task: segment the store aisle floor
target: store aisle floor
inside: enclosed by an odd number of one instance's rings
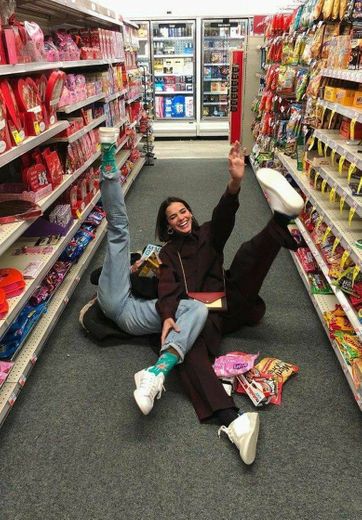
[[[146,342],[101,348],[84,335],[77,322],[79,310],[95,291],[86,279],[82,281],[55,330],[0,433],[1,457],[1,520],[148,520],[265,519],[280,518],[287,520],[356,520],[361,518],[362,507],[358,493],[362,465],[361,454],[362,424],[359,410],[288,252],[281,251],[262,290],[268,312],[260,326],[245,329],[225,339],[224,350],[244,350],[274,356],[300,365],[300,373],[285,384],[282,405],[260,410],[261,430],[257,459],[253,467],[244,466],[234,448],[226,438],[217,439],[217,425],[200,425],[173,372],[167,382],[167,390],[148,417],[141,416],[133,400],[133,374],[156,359]],[[158,160],[153,167],[145,168],[129,193],[127,204],[130,217],[133,249],[138,249],[153,238],[158,203],[167,195],[176,194],[189,201],[198,220],[205,220],[224,189],[228,178],[226,159]],[[226,266],[241,240],[248,239],[266,223],[270,213],[252,172],[248,171],[242,187],[241,204],[234,232],[227,245]],[[252,406],[246,397],[236,397],[243,410],[251,410]],[[104,252],[100,250],[90,269],[101,265]]]

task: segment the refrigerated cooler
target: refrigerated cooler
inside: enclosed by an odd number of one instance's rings
[[[229,18],[227,19],[201,19],[201,77],[200,106],[200,118],[198,126],[198,135],[202,136],[213,135],[229,135],[229,126],[228,122],[229,112],[228,84],[230,64],[230,50],[246,48],[248,29],[248,19]]]
[[[140,64],[146,68],[151,73],[151,51],[150,28],[150,21],[137,21],[138,29],[138,35],[139,49],[137,58]]]
[[[154,129],[155,135],[163,136],[196,135],[196,128],[195,49],[195,20],[171,20],[169,21],[151,21],[152,47],[152,69],[154,80],[154,110],[155,116]]]

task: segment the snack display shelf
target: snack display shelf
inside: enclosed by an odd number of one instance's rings
[[[338,360],[359,408],[362,412],[362,388],[357,389],[353,381],[351,369],[343,357],[336,342],[330,337],[328,328],[324,319],[324,313],[334,309],[336,303],[338,303],[334,295],[315,295],[311,294],[302,266],[301,266],[297,257],[294,253],[291,253],[292,258],[305,284],[312,303],[330,341],[331,345]]]
[[[131,123],[128,124],[129,128],[134,128],[139,123],[141,116],[139,117]]]
[[[339,209],[335,209],[335,205],[322,198],[322,194],[311,187],[307,179],[297,171],[296,165],[294,160],[279,152],[276,154],[301,189],[316,209],[323,220],[330,228],[335,237],[339,238],[342,247],[350,252],[350,257],[355,264],[362,267],[362,251],[355,246],[355,242],[362,237],[362,221],[352,221],[351,226],[348,226],[348,213],[344,210],[344,215],[340,213]]]
[[[301,221],[297,218],[296,224],[307,245],[329,284],[335,295],[338,301],[342,307],[349,320],[360,340],[362,341],[362,325],[353,307],[348,300],[348,299],[341,289],[335,286],[329,275],[329,268],[325,260],[310,236],[310,235]]]
[[[66,137],[56,137],[51,139],[50,142],[53,143],[72,143],[82,137],[100,124],[105,121],[106,117],[107,116],[103,115],[99,117],[90,122],[89,124],[82,128],[78,131]]]
[[[100,152],[98,152],[93,156],[78,170],[74,173],[64,175],[62,182],[55,190],[48,195],[37,202],[43,212],[52,204],[56,201],[59,196],[86,170],[100,155]],[[36,219],[32,219],[30,220],[16,222],[9,224],[5,224],[1,225],[0,246],[0,255],[4,254],[9,247],[17,240]]]
[[[128,118],[127,117],[123,117],[125,118],[122,118],[119,122],[114,125],[115,128],[119,128],[124,125],[124,124],[128,122]]]
[[[351,307],[347,299],[341,290],[331,285],[332,290],[334,291],[334,295],[324,295],[312,294],[308,277],[303,268],[297,256],[294,252],[290,251],[292,259],[296,267],[307,290],[307,292],[320,320],[343,371],[356,401],[362,412],[362,388],[357,389],[353,381],[350,367],[343,357],[335,341],[330,336],[324,317],[324,312],[332,311],[337,303],[341,304],[344,311],[350,320],[359,338],[361,338],[361,324],[356,322],[358,319],[354,311]],[[326,267],[325,263],[302,223],[297,218],[296,225],[304,238],[312,253],[324,274],[326,274]],[[254,172],[258,169],[255,161],[250,161]],[[328,274],[326,277],[329,283],[330,281]]]
[[[40,260],[42,265],[35,278],[25,280],[25,288],[23,292],[16,297],[9,299],[9,309],[8,313],[4,319],[0,320],[0,337],[4,334],[13,321],[29,299],[36,288],[63,251],[97,202],[100,197],[100,192],[97,192],[90,203],[85,208],[79,219],[74,220],[71,226],[64,237],[54,246],[52,252],[47,254],[32,255],[32,261]],[[17,269],[21,270],[25,267],[19,265],[20,257],[14,256],[13,252],[25,246],[33,246],[35,241],[24,237],[15,242],[2,256],[0,260],[0,266],[3,268],[10,265]],[[29,259],[25,260],[29,264]]]
[[[66,129],[69,125],[68,121],[59,121],[56,123],[47,130],[37,136],[32,136],[27,138],[19,145],[0,155],[0,167],[4,166],[25,153],[42,144],[62,131]]]
[[[320,130],[318,129],[314,131],[314,136],[321,141],[326,144],[332,149],[335,149],[338,154],[345,157],[347,161],[356,165],[358,169],[362,169],[362,157],[358,154],[356,146],[347,145],[346,140],[339,135],[338,130]]]
[[[123,96],[127,93],[127,89],[123,89],[123,90],[116,92],[105,97],[104,100],[105,103],[108,103],[118,98]]]
[[[46,313],[44,314],[31,332],[17,356],[13,367],[6,381],[0,390],[0,426],[2,425],[17,398],[38,358],[45,343],[79,282],[82,275],[87,268],[92,257],[104,238],[106,231],[106,223],[105,218],[98,228],[95,238],[88,246],[84,253],[79,260],[77,264],[73,265],[66,277],[54,295],[49,305]]]
[[[105,98],[105,97],[104,93],[103,93],[88,97],[85,99],[74,104],[65,106],[57,109],[57,112],[61,113],[65,113],[68,114],[77,110],[85,106],[89,105],[93,103],[101,100]]]
[[[345,200],[350,207],[354,207],[356,209],[356,213],[362,218],[362,201],[361,197],[357,196],[353,196],[347,180],[345,177],[339,177],[337,171],[332,168],[328,166],[323,165],[316,168],[316,170],[322,178],[326,179],[327,183],[331,188],[335,188],[336,192],[342,197],[346,199]]]
[[[143,134],[137,134],[136,142],[135,143],[135,147],[137,147],[143,138],[144,137]]]
[[[117,154],[116,158],[117,164],[117,168],[119,169],[122,167],[129,157],[131,152],[130,150],[122,150]]]
[[[193,91],[155,91],[155,96],[162,95],[160,96],[185,95],[193,95]]]
[[[125,195],[128,192],[131,186],[141,170],[146,160],[144,157],[140,157],[136,162],[133,167],[133,168],[130,173],[127,177],[125,183],[123,184],[123,188]]]
[[[362,122],[362,110],[357,108],[342,105],[338,103],[335,103],[320,99],[318,99],[318,104],[330,110],[340,114],[348,118],[352,119],[356,119],[357,122]]]
[[[157,59],[161,59],[166,58],[164,59],[171,58],[191,58],[195,55],[192,53],[188,54],[160,54],[162,55],[156,54],[153,57]]]
[[[129,104],[130,104],[135,101],[142,97],[143,93],[141,92],[139,93],[135,96],[134,96],[131,98],[126,100],[126,103]]]
[[[123,138],[119,144],[116,149],[116,153],[118,153],[128,141],[129,136],[127,136]]]
[[[360,70],[337,69],[336,69],[324,68],[326,69],[322,69],[321,74],[326,77],[334,78],[335,79],[339,79],[356,82],[361,83],[362,81],[362,71]]]
[[[112,59],[92,60],[65,61],[53,62],[35,62],[14,64],[0,65],[0,76],[16,74],[28,74],[55,69],[64,69],[96,66],[105,65],[110,65],[116,63],[123,63],[123,59],[116,58]]]
[[[74,179],[78,177],[81,174],[97,160],[101,155],[101,151],[98,151],[90,157],[82,166],[71,174],[72,175]]]

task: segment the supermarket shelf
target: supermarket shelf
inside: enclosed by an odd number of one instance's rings
[[[127,93],[127,89],[123,89],[123,90],[117,92],[109,95],[110,96],[105,97],[104,100],[105,103],[108,103],[118,98],[123,96]]]
[[[66,137],[53,138],[49,141],[52,143],[72,143],[82,137],[100,124],[105,121],[106,117],[107,116],[103,115],[95,119],[90,123],[76,132],[71,135]]]
[[[142,59],[143,60],[148,60],[149,58],[149,56],[148,55],[144,55],[138,54],[137,57],[138,60]]]
[[[131,152],[130,150],[121,150],[117,155],[116,159],[117,163],[117,168],[119,169],[122,167],[129,157]]]
[[[228,102],[203,102],[203,105],[206,106],[213,106],[215,105],[220,106],[224,106],[228,105]]]
[[[336,304],[340,303],[346,314],[354,327],[359,338],[361,338],[361,324],[356,322],[358,319],[354,311],[351,307],[347,299],[341,290],[331,285],[332,290],[334,291],[334,295],[315,295],[311,293],[310,285],[308,277],[300,263],[298,257],[294,252],[290,251],[291,256],[305,286],[308,294],[326,333],[351,389],[358,406],[362,411],[362,389],[356,389],[353,381],[350,367],[346,362],[338,348],[337,344],[330,338],[329,331],[325,323],[323,313],[334,309]],[[330,284],[330,279],[328,275],[326,265],[322,257],[310,237],[303,225],[298,218],[295,223],[299,229],[312,253]],[[255,174],[257,170],[254,159],[250,161]],[[284,154],[277,153],[279,156]]]
[[[335,69],[330,69],[326,68],[321,70],[321,72],[323,76],[337,79],[341,79],[349,81],[358,82],[358,83],[362,82],[362,70]]]
[[[135,101],[139,99],[143,96],[143,92],[138,93],[136,96],[135,96],[131,98],[126,100],[126,103],[129,104],[130,104]]]
[[[120,59],[114,58],[115,59],[89,60],[68,61],[50,62],[38,62],[22,63],[11,65],[0,65],[0,76],[16,74],[26,74],[55,69],[64,69],[109,65],[115,63],[120,63],[124,61]]]
[[[142,134],[137,134],[136,142],[135,143],[135,147],[137,147],[143,138],[145,136]]]
[[[352,377],[351,369],[343,357],[335,341],[330,338],[329,332],[324,319],[323,313],[333,309],[336,303],[338,302],[334,295],[315,295],[311,294],[309,286],[306,283],[306,276],[302,267],[297,257],[294,253],[291,253],[292,258],[302,279],[306,286],[307,291],[328,337],[332,347],[340,364],[358,406],[362,411],[362,393],[361,389],[356,389]]]
[[[158,96],[158,95],[162,96],[175,95],[183,94],[181,95],[193,95],[193,91],[172,91],[168,92],[164,91],[155,91],[155,95]]]
[[[136,120],[131,123],[128,124],[129,128],[133,128],[138,125],[139,121],[140,121],[140,117],[139,116]]]
[[[165,55],[154,55],[154,58],[159,59],[161,59],[166,58],[164,59],[171,58],[193,58],[194,56],[194,54],[167,54]]]
[[[85,106],[89,105],[93,103],[101,100],[105,98],[105,97],[104,93],[102,93],[97,95],[89,97],[85,99],[74,104],[65,106],[57,109],[57,111],[63,113],[67,113],[67,114],[77,110]]]
[[[164,77],[173,76],[177,77],[188,76],[193,76],[193,74],[189,75],[184,73],[158,73],[154,72],[154,76],[157,77]]]
[[[351,119],[355,119],[361,123],[362,121],[362,110],[357,108],[353,107],[344,106],[338,103],[333,103],[322,99],[318,99],[318,104],[332,111],[334,111],[342,115]]]
[[[78,170],[74,174],[64,175],[62,182],[56,189],[47,196],[37,202],[43,212],[52,204],[56,201],[59,196],[85,171],[100,155],[100,152],[97,152]],[[0,244],[0,255],[4,254],[9,247],[15,242],[36,219],[32,219],[30,220],[1,225]]]
[[[362,237],[362,222],[357,220],[352,221],[351,226],[348,226],[348,213],[346,210],[341,214],[338,208],[321,194],[310,186],[308,179],[297,170],[295,161],[279,152],[276,154],[301,189],[316,209],[323,220],[330,228],[334,236],[338,237],[343,248],[349,251],[352,261],[357,265],[362,266],[362,251],[355,246],[355,242]]]
[[[153,41],[162,41],[173,40],[178,41],[187,40],[191,41],[193,40],[193,36],[173,36],[169,37],[153,37]]]
[[[119,122],[112,126],[115,128],[119,128],[125,124],[126,122],[127,124],[128,119],[129,118],[126,117],[122,118]]]
[[[356,213],[362,218],[362,201],[361,197],[352,195],[347,179],[339,176],[337,171],[332,168],[333,167],[322,165],[324,166],[317,167],[316,170],[322,178],[326,179],[328,184],[331,188],[335,188],[336,191],[340,196],[345,198],[345,200],[350,207],[354,207],[356,209]]]
[[[203,95],[227,95],[227,91],[205,91],[204,90]]]
[[[116,155],[123,147],[128,141],[128,136],[127,136],[123,138],[116,149],[116,153],[115,151]]]
[[[126,195],[128,192],[131,186],[138,175],[142,168],[145,163],[145,158],[142,157],[136,161],[132,170],[128,176],[124,184],[123,185],[124,194]]]
[[[82,275],[86,270],[96,250],[101,243],[106,233],[106,219],[98,227],[95,239],[89,244],[86,250],[77,263],[73,265],[64,281],[54,295],[48,307],[47,311],[42,317],[29,336],[16,357],[14,365],[6,381],[0,390],[0,426],[1,426],[12,408],[31,371],[37,360],[45,343],[53,329],[56,323],[67,304]],[[145,162],[145,158],[140,158],[136,163],[131,173],[123,186],[124,195],[126,195]],[[92,202],[86,209],[82,216],[84,220],[96,203]],[[98,200],[100,194],[97,194],[96,199]]]
[[[347,145],[345,139],[340,136],[338,130],[320,130],[318,129],[314,131],[315,137],[326,144],[332,149],[335,149],[338,154],[345,156],[347,161],[355,164],[357,168],[362,169],[362,157],[357,153],[357,149],[355,146]]]
[[[40,145],[44,143],[56,135],[60,132],[66,129],[69,125],[68,121],[60,121],[39,135],[26,138],[21,144],[0,155],[0,167],[5,165],[27,152]]]
[[[227,62],[221,62],[219,63],[205,63],[202,65],[207,66],[227,66],[230,64]]]
[[[46,274],[68,244],[71,239],[80,227],[82,223],[96,204],[101,194],[98,192],[82,213],[81,218],[74,221],[67,233],[53,249],[52,253],[39,255],[32,255],[32,260],[38,259],[42,260],[42,266],[35,279],[26,280],[25,290],[19,296],[9,299],[9,311],[5,319],[0,320],[0,337],[4,334],[15,318],[23,307]],[[10,248],[2,256],[0,260],[0,266],[5,267],[11,265],[16,268],[17,264],[12,253],[17,249],[27,245],[33,245],[33,240],[27,238],[21,239]],[[30,260],[24,260],[28,263]]]
[[[337,287],[333,285],[333,282],[329,275],[329,268],[325,260],[310,236],[303,223],[297,218],[296,224],[305,241],[312,253],[315,259],[332,289],[338,301],[341,305],[356,333],[362,342],[362,325],[353,307],[344,293]]]

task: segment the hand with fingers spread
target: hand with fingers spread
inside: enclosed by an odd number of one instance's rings
[[[180,328],[179,327],[172,318],[167,318],[163,323],[162,331],[161,336],[161,344],[162,346],[165,342],[166,338],[170,331],[173,330],[176,332],[180,332]]]
[[[228,165],[230,177],[229,185],[229,189],[232,193],[236,193],[240,189],[240,184],[244,176],[245,168],[245,148],[241,153],[240,147],[240,143],[236,140],[232,145],[229,153],[228,160]]]

